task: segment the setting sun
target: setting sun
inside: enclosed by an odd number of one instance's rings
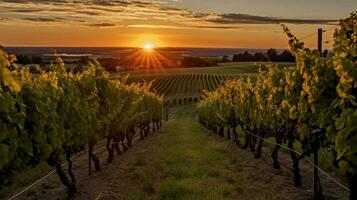
[[[144,44],[144,50],[148,52],[151,52],[153,50],[154,46],[152,43],[148,43]]]

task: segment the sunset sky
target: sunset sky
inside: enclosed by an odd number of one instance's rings
[[[316,30],[320,27],[328,31],[324,35],[324,42],[332,39],[333,30],[336,26],[338,19],[347,17],[352,11],[357,10],[357,0],[351,0],[150,0],[132,1],[72,0],[0,0],[0,44],[4,46],[80,46],[140,47],[150,42],[156,47],[209,47],[282,48],[287,48],[287,40],[277,22],[287,24],[295,34],[311,47],[316,46]],[[326,48],[331,44],[325,44]]]

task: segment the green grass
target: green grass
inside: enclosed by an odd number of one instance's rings
[[[41,178],[52,170],[54,169],[47,164],[48,163],[43,162],[33,168],[29,167],[29,168],[15,174],[12,180],[14,180],[13,181],[10,186],[6,186],[1,190],[0,191],[0,199],[5,198],[8,194],[13,192],[18,189],[28,185],[32,183],[38,179]],[[35,190],[37,189],[33,189],[31,190]]]
[[[227,199],[247,199],[256,199],[258,194],[247,190],[242,183],[248,179],[248,173],[240,170],[241,167],[239,158],[232,155],[231,149],[233,144],[228,141],[218,141],[207,135],[207,130],[192,119],[195,113],[195,108],[193,104],[176,109],[171,110],[174,114],[174,119],[169,120],[157,134],[149,156],[145,157],[146,161],[139,161],[146,164],[135,168],[133,182],[127,185],[135,185],[135,188],[128,188],[128,199],[138,200],[141,199],[182,200],[218,199],[222,200]],[[249,174],[255,173],[258,177],[260,172],[255,170]],[[259,197],[264,197],[264,194],[259,194]],[[136,160],[132,164],[137,166]]]

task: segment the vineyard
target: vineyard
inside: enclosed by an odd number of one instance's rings
[[[200,100],[205,91],[212,91],[216,89],[226,81],[235,79],[239,77],[255,76],[258,71],[260,65],[267,64],[263,62],[259,63],[248,62],[246,63],[224,63],[216,67],[194,68],[163,69],[146,70],[142,70],[126,73],[112,74],[110,78],[119,79],[124,76],[128,76],[127,82],[130,83],[151,82],[150,90],[158,94],[164,98],[164,102],[169,105],[177,105],[196,102]],[[285,66],[290,63],[280,63],[279,66]]]
[[[313,198],[317,200],[326,199],[322,181],[328,179],[333,186],[328,188],[343,198],[350,194],[350,199],[357,199],[356,189],[357,181],[357,28],[357,13],[353,13],[349,18],[340,21],[340,27],[335,31],[333,50],[324,58],[318,50],[307,49],[283,24],[283,29],[289,39],[290,48],[296,59],[296,63],[233,63],[204,68],[140,70],[129,73],[107,73],[95,60],[91,61],[91,67],[85,71],[76,73],[66,70],[63,60],[57,56],[56,62],[45,68],[18,68],[15,55],[9,55],[0,48],[0,190],[11,186],[19,173],[33,169],[44,163],[53,168],[57,174],[56,180],[49,174],[32,186],[38,186],[36,191],[14,192],[26,199],[65,199],[64,190],[73,199],[174,199],[311,199],[311,187],[305,186],[304,174],[313,180]],[[344,176],[336,178],[333,170],[327,171],[321,168],[319,161],[320,152],[329,152],[333,157],[327,165],[344,171]],[[167,116],[165,122],[161,122],[164,110]],[[272,149],[267,148],[266,143],[274,144]],[[48,182],[41,186],[40,182],[47,178]]]
[[[345,169],[345,179],[348,183],[349,188],[336,181],[337,186],[350,191],[351,199],[357,199],[356,187],[357,179],[357,125],[356,97],[357,87],[357,13],[353,13],[350,17],[340,22],[340,28],[336,30],[334,37],[335,43],[332,51],[326,58],[320,57],[320,52],[306,48],[290,31],[287,27],[283,26],[285,32],[288,37],[291,50],[294,54],[297,62],[295,66],[287,67],[280,67],[272,64],[261,70],[255,79],[247,78],[242,78],[233,81],[229,81],[219,90],[206,94],[204,99],[200,104],[200,121],[206,127],[221,136],[225,136],[224,131],[228,129],[226,134],[229,139],[233,139],[237,145],[244,149],[249,148],[258,159],[261,155],[261,150],[265,138],[274,137],[276,145],[272,152],[273,167],[279,170],[280,166],[278,153],[283,143],[286,143],[291,157],[295,186],[300,187],[302,178],[299,164],[301,160],[309,156],[313,156],[314,176],[314,183],[313,188],[315,199],[323,199],[323,189],[320,181],[318,163],[319,151],[324,148],[331,151],[335,158],[330,161],[330,165]],[[237,125],[244,130],[244,142],[242,142],[236,131]],[[296,149],[297,143],[300,148]]]
[[[157,94],[162,95],[167,103],[176,104],[185,104],[187,103],[198,102],[204,91],[212,91],[216,89],[226,81],[236,78],[241,75],[231,75],[224,74],[220,75],[214,74],[177,74],[171,75],[162,76],[154,81],[150,89]]]

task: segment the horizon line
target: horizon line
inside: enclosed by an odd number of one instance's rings
[[[57,45],[51,46],[47,46],[49,45],[43,46],[30,46],[26,45],[22,46],[18,45],[10,46],[0,45],[1,46],[4,48],[123,48],[138,49],[142,49],[142,47],[138,47],[122,46],[55,46]],[[167,46],[165,47],[155,47],[154,49],[176,48],[190,48],[195,49],[193,48],[199,49],[197,48],[204,49],[289,49],[289,47],[284,48],[264,47],[217,47],[193,46],[192,47],[188,46],[176,46],[178,47],[172,46]]]

